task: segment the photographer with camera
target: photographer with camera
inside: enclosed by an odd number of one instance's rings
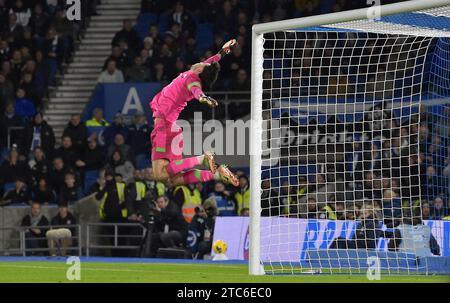
[[[151,238],[150,257],[155,257],[159,248],[183,248],[187,238],[188,226],[179,208],[175,203],[170,201],[167,196],[164,195],[157,198],[150,210],[150,216],[153,221],[151,233]]]
[[[187,245],[191,248],[191,252],[193,256],[193,259],[203,259],[205,255],[210,253],[211,249],[214,229],[216,216],[217,216],[217,209],[212,201],[207,201],[202,205],[195,207],[195,214],[189,226],[189,235],[187,241]]]

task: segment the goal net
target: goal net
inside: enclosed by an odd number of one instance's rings
[[[381,7],[382,18],[367,20],[366,9],[297,20],[289,23],[270,23],[254,27],[253,39],[252,130],[252,158],[251,162],[252,198],[250,225],[250,274],[350,273],[419,274],[444,270],[438,261],[450,255],[448,250],[449,226],[446,222],[450,166],[450,6],[441,6],[445,1],[409,1]]]

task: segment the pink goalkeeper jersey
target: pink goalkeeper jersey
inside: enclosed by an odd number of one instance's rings
[[[178,118],[181,112],[186,106],[188,101],[195,99],[199,99],[203,92],[201,88],[201,81],[198,75],[190,70],[180,74],[169,84],[162,89],[162,91],[157,94],[150,103],[154,118],[162,118],[170,122],[175,122]],[[204,61],[204,63],[211,63],[219,61],[221,57],[218,53]],[[191,85],[194,83],[198,83],[195,85]]]

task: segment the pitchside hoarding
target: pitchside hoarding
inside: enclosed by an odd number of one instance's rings
[[[353,221],[311,220],[275,217],[274,218],[264,217],[261,220],[261,255],[262,261],[297,261],[305,258],[306,250],[311,249],[327,249],[337,237],[343,237],[350,239],[354,234],[357,222]],[[249,238],[249,217],[217,217],[214,234],[214,241],[220,239],[225,241],[228,245],[227,258],[234,260],[248,260]],[[432,221],[430,220],[423,223],[429,226],[440,247],[441,256],[450,256],[450,222],[446,221]],[[387,240],[380,238],[377,245],[379,250],[387,250]],[[387,229],[384,225],[381,229]]]

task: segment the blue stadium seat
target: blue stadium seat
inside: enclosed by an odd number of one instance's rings
[[[214,40],[214,36],[213,25],[209,23],[199,23],[197,29],[197,45],[199,50],[204,51],[208,49],[213,44]]]
[[[9,191],[14,189],[15,187],[15,183],[13,182],[9,183],[5,183],[3,187],[3,189],[5,193]]]
[[[83,189],[84,193],[87,194],[92,185],[95,183],[98,177],[99,171],[97,170],[90,170],[85,172],[85,176],[84,180]]]
[[[138,33],[141,38],[143,39],[147,36],[150,25],[159,23],[158,22],[158,17],[156,14],[148,13],[144,13],[139,16],[136,24],[135,29]]]

